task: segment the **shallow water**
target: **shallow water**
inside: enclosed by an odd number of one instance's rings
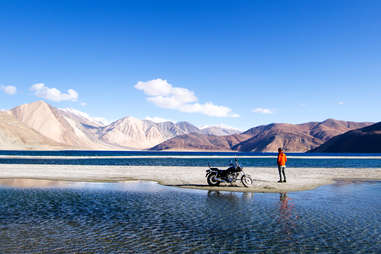
[[[118,253],[134,252],[143,253],[194,252],[212,253],[221,252],[307,252],[376,253],[381,251],[381,202],[379,196],[381,189],[381,182],[371,182],[350,184],[343,182],[309,191],[282,194],[260,193],[238,193],[180,189],[149,182],[115,183],[84,183],[29,180],[2,180],[0,187],[0,253],[39,253],[43,252]]]

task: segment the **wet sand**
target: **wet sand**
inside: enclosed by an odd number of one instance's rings
[[[261,192],[282,192],[297,191],[313,189],[320,186],[333,183],[337,180],[343,181],[364,180],[381,180],[381,168],[286,168],[287,183],[277,183],[278,179],[278,172],[276,168],[254,167],[245,168],[245,172],[251,175],[254,180],[253,186],[249,188],[243,187],[241,183],[237,182],[232,186],[229,184],[222,184],[217,187],[211,187],[207,185],[204,167],[189,167],[147,166],[99,166],[77,165],[33,165],[11,164],[2,164],[0,167],[0,178],[7,179],[37,179],[50,180],[73,181],[117,181],[142,180],[155,181],[163,185],[187,188],[214,190],[242,191]]]

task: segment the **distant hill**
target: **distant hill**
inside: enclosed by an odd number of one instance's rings
[[[332,153],[381,153],[381,122],[379,122],[370,126],[346,132],[346,133],[336,136],[326,142],[320,146],[316,148],[311,150],[310,152],[316,152],[325,153],[323,152]]]
[[[282,123],[256,127],[249,130],[243,133],[252,136],[243,142],[233,147],[234,150],[243,151],[266,152],[276,152],[279,147],[283,147],[286,151],[299,152],[305,152],[320,145],[335,136],[346,132],[347,131],[367,126],[371,124],[367,122],[363,123],[343,121],[332,119],[328,119],[322,122],[311,122],[300,124],[284,124]]]
[[[332,119],[328,119],[322,122],[312,122],[301,124],[285,124],[281,123],[265,125],[252,128],[240,134],[224,136],[214,136],[195,133],[175,137],[153,147],[152,150],[221,150],[265,152],[276,152],[278,147],[283,147],[286,151],[297,152],[305,152],[322,144],[326,141],[335,136],[346,132],[347,131],[363,127],[373,123],[361,122],[363,123],[342,121]]]
[[[209,135],[222,136],[238,134],[239,134],[243,131],[237,130],[239,129],[228,128],[217,126],[207,126],[209,127],[204,127],[200,128],[200,133]]]
[[[177,126],[185,132],[183,133],[199,133],[200,131],[200,129],[193,125],[187,122],[184,121],[176,123]]]
[[[239,135],[218,136],[196,133],[189,134],[177,136],[161,143],[161,144],[155,146],[150,150],[192,150],[196,151],[200,150],[221,151],[231,151],[235,145],[236,145],[248,138],[249,136],[237,134]]]

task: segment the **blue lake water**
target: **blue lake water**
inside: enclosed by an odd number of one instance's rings
[[[124,165],[137,166],[141,165],[148,166],[199,166],[203,167],[209,164],[220,167],[226,166],[232,158],[238,158],[242,166],[247,167],[274,167],[276,163],[273,157],[277,154],[269,153],[245,153],[223,152],[171,152],[137,151],[0,151],[0,156],[19,156],[16,158],[0,158],[0,164],[47,164],[70,165]],[[306,154],[302,153],[296,154],[288,153],[289,158],[287,164],[290,167],[299,167],[334,168],[338,167],[351,168],[381,168],[381,154]]]
[[[125,183],[83,183],[30,180],[0,180],[0,253],[166,253],[170,252],[229,253],[303,253],[307,252],[320,253],[381,253],[381,182],[340,183],[321,187],[315,190],[290,193],[239,193],[181,189],[163,186],[149,182]]]
[[[166,253],[170,252],[235,253],[381,253],[381,182],[363,182],[353,183],[341,182],[309,191],[289,193],[242,193],[190,190],[162,186],[151,182],[128,183],[91,183],[0,179],[0,253]],[[201,166],[213,165],[221,167],[227,165],[231,159],[238,158],[243,167],[275,167],[275,154],[269,153],[180,152],[119,151],[0,151],[0,164],[39,164],[94,165]],[[288,167],[311,167],[377,168],[381,168],[381,154],[288,154]]]

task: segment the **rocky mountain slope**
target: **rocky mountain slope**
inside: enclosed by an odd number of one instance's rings
[[[38,132],[29,127],[23,123],[19,121],[8,112],[0,112],[0,149],[8,149],[6,150],[20,149],[70,149],[71,147],[59,143],[42,135]]]
[[[100,134],[100,139],[105,142],[109,144],[119,145],[125,147],[135,148],[142,149],[148,148],[153,146],[177,135],[181,135],[187,133],[187,132],[172,122],[156,123],[149,120],[142,120],[132,117],[126,117],[114,122],[107,126],[101,129]]]
[[[336,136],[326,142],[320,146],[310,151],[311,152],[318,152],[322,153],[326,152],[331,153],[381,153],[381,122],[380,122],[373,125],[358,129],[346,132],[346,133]]]
[[[370,125],[372,123],[361,123],[341,121],[330,119],[322,122],[312,122],[301,124],[272,124],[255,127],[248,130],[240,134],[218,137],[210,137],[210,135],[196,134],[176,137],[166,141],[152,148],[154,150],[223,150],[265,152],[276,152],[278,147],[283,147],[286,151],[299,152],[304,152],[316,147],[333,137],[350,130],[359,128]],[[227,140],[233,141],[235,142],[227,142]]]
[[[105,122],[105,119],[99,118],[94,118],[89,116],[88,114],[72,108],[59,108],[60,111],[67,114],[71,117],[77,118],[80,122],[85,124],[98,127],[102,127],[107,125],[107,122]]]
[[[79,148],[80,149],[108,149],[113,147],[99,141],[97,136],[98,130],[101,126],[97,123],[89,121],[88,119],[84,119],[75,114],[51,106],[43,101],[38,101],[33,103],[21,105],[10,110],[10,113],[18,120],[46,137],[59,143]]]
[[[55,108],[43,101],[39,101],[28,104],[25,104],[14,108],[8,111],[10,115],[30,128],[49,139],[61,144],[67,145],[79,149],[147,149],[173,137],[191,133],[202,133],[202,130],[187,122],[181,122],[177,123],[167,122],[156,123],[148,120],[142,120],[132,117],[126,117],[107,125],[99,119],[93,118],[83,112],[71,108],[61,109]],[[224,133],[224,129],[220,128],[211,128],[208,132],[218,134]]]
[[[150,148],[171,138],[178,136],[195,133],[202,133],[202,130],[187,122],[182,122],[174,123],[169,121],[157,123],[149,120],[142,120],[132,117],[125,117],[108,125],[101,129],[100,134],[100,139],[107,144],[116,144],[120,146],[138,149],[145,149]],[[225,131],[221,128],[217,128],[213,130],[210,130],[220,133]]]
[[[341,121],[331,119],[321,122],[312,122],[301,124],[272,124],[255,127],[241,133],[233,129],[218,127],[199,128],[187,122],[180,122],[176,123],[168,122],[157,123],[149,120],[142,120],[132,117],[126,117],[107,125],[100,120],[91,117],[85,113],[72,109],[59,109],[52,106],[43,101],[38,101],[33,103],[21,105],[1,114],[0,124],[0,147],[14,147],[14,149],[28,149],[32,147],[69,147],[73,149],[138,149],[169,150],[203,150],[275,152],[278,147],[283,147],[286,151],[299,152],[304,152],[319,146],[333,137],[354,129],[358,129],[372,124]]]
[[[226,128],[218,126],[210,126],[208,127],[200,128],[200,132],[199,133],[210,135],[221,136],[231,135],[238,134],[239,134],[243,131],[237,130],[239,129]]]
[[[250,137],[250,136],[242,134],[242,135],[238,134],[234,135],[221,136],[209,135],[197,133],[192,133],[185,135],[177,136],[151,148],[151,150],[187,150],[200,151],[204,150],[217,151],[229,151],[233,150],[233,147],[243,141]]]
[[[328,119],[322,122],[312,122],[300,124],[272,124],[264,126],[261,126],[250,129],[243,133],[252,136],[243,142],[232,148],[235,150],[243,151],[268,152],[277,152],[278,147],[282,147],[287,151],[300,152],[304,152],[320,145],[331,138],[350,130],[359,128],[372,124],[370,123],[361,123],[342,121],[332,119]]]

